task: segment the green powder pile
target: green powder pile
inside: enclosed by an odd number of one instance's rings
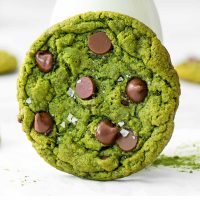
[[[191,82],[196,83],[200,83],[200,59],[195,58],[191,58],[189,59],[188,59],[184,62],[177,66],[176,65],[176,70],[180,78],[181,79]]]
[[[179,151],[181,148],[183,153],[187,155],[175,155],[171,156],[165,155],[161,155],[153,164],[153,166],[159,167],[157,166],[163,166],[167,167],[176,168],[183,172],[189,171],[191,174],[193,170],[200,170],[200,145],[196,144],[194,144],[190,146],[184,146],[178,147]]]
[[[4,51],[5,50],[0,50],[0,74],[4,74],[13,72],[17,70],[17,61],[16,57],[8,52]]]

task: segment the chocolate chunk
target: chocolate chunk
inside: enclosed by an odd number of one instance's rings
[[[118,132],[118,128],[114,126],[114,123],[113,125],[110,121],[106,120],[103,120],[105,121],[102,121],[99,125],[97,129],[96,135],[96,139],[99,140],[102,144],[109,145],[113,144],[113,143],[115,140]]]
[[[86,100],[84,99],[89,99],[94,95],[96,88],[94,81],[89,77],[83,77],[77,81],[76,88],[76,93],[80,98]]]
[[[38,112],[40,113],[36,113],[34,123],[34,128],[36,132],[41,133],[48,136],[53,129],[53,126],[54,122],[50,114],[46,112]]]
[[[108,159],[110,157],[108,156],[101,156],[101,159],[104,160]]]
[[[133,101],[137,103],[142,102],[144,100],[148,93],[148,90],[146,82],[142,80],[139,78],[133,78],[133,79],[129,81],[126,87],[126,92],[129,98]]]
[[[116,142],[120,148],[124,151],[129,151],[133,150],[136,146],[138,141],[138,138],[136,136],[132,135],[131,131],[126,137],[124,137],[121,135],[117,138]]]
[[[18,117],[17,118],[18,122],[21,123],[22,123],[22,119]]]
[[[129,106],[129,102],[125,100],[121,100],[121,104],[125,106]]]
[[[105,32],[97,32],[95,33],[89,37],[88,44],[90,50],[96,54],[101,55],[106,53],[110,51],[112,47],[112,45],[111,41],[108,37]]]
[[[39,69],[41,71],[46,73],[52,70],[53,66],[53,56],[50,52],[46,51],[38,51],[36,54],[35,59],[36,57],[36,62]]]
[[[192,62],[197,63],[195,62],[200,62],[200,60],[198,58],[194,57],[189,57],[188,60],[188,62]]]

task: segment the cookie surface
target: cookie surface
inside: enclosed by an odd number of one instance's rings
[[[8,52],[1,50],[0,51],[0,74],[10,73],[11,72],[16,71],[17,67],[17,58],[16,60],[15,56],[12,55]]]
[[[127,176],[140,170],[152,163],[163,149],[171,137],[174,125],[174,118],[178,103],[180,91],[178,77],[171,63],[169,55],[154,33],[142,23],[130,17],[116,13],[108,12],[89,12],[64,21],[50,28],[37,40],[33,44],[27,54],[18,79],[19,120],[22,121],[22,126],[33,146],[42,157],[50,164],[58,169],[80,177],[97,180],[111,180]]]

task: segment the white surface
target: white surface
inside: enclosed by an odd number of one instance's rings
[[[56,3],[55,8],[52,15],[51,24],[54,24],[61,21],[65,19],[81,13],[92,11],[110,11],[122,13],[133,17],[138,19],[153,29],[157,34],[160,39],[162,39],[162,35],[158,15],[156,9],[152,0],[97,0],[67,0],[69,1],[63,0],[57,0]]]
[[[171,195],[200,195],[200,172],[196,172],[192,174],[179,172],[175,169],[163,168],[149,168],[127,178],[115,181],[107,182],[102,182],[83,180],[63,173],[56,170],[44,162],[36,153],[22,131],[20,125],[16,121],[16,117],[18,110],[16,99],[16,82],[17,74],[0,76],[0,123],[2,139],[2,143],[0,149],[0,200],[4,196],[24,197],[29,195],[34,196],[38,195],[43,196],[49,195],[54,196],[63,195],[66,199],[70,195],[137,195],[162,195],[166,196]],[[46,1],[34,0],[30,1],[22,0],[15,1],[11,0],[0,0],[0,48],[10,49],[18,56],[20,63],[33,40],[48,26],[48,22],[54,1]],[[200,7],[200,1],[196,0],[182,0],[180,5],[180,0],[156,0],[156,2],[161,19],[165,44],[171,54],[173,63],[176,63],[188,56],[193,55],[200,56],[199,43],[200,45],[200,14],[198,10]],[[179,144],[187,143],[200,142],[200,123],[199,119],[200,107],[200,86],[181,82],[182,93],[179,110],[176,116],[176,125],[173,137],[169,144],[164,151],[167,153],[173,153]]]

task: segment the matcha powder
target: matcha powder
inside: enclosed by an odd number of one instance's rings
[[[0,50],[0,74],[4,74],[13,72],[17,70],[17,61],[16,57],[8,52],[4,51],[5,50]]]
[[[200,170],[200,144],[193,144],[192,146],[188,146],[186,145],[178,147],[178,150],[182,150],[180,151],[186,155],[175,155],[171,156],[165,155],[161,155],[153,164],[153,166],[157,166],[155,167],[162,166],[169,167],[178,169],[182,172],[188,172],[192,173],[194,169],[195,170]]]

